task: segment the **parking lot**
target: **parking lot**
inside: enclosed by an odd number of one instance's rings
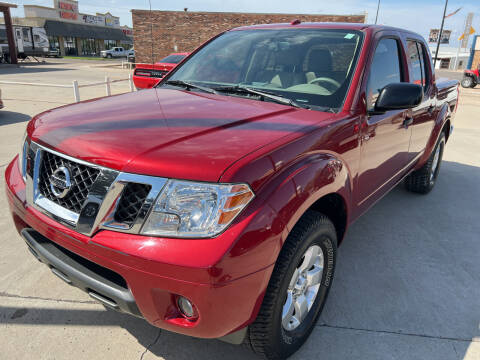
[[[351,227],[339,251],[335,281],[323,313],[312,335],[293,359],[455,359],[480,360],[480,87],[462,91],[454,131],[447,145],[437,185],[431,193],[425,196],[409,193],[400,185],[378,203]],[[71,89],[37,88],[15,85],[0,85],[5,106],[0,112],[0,285],[0,358],[17,359],[92,359],[100,357],[106,359],[256,359],[248,349],[214,340],[195,339],[154,328],[141,319],[106,310],[79,290],[68,286],[35,260],[16,231],[10,218],[5,195],[3,176],[7,164],[17,152],[28,120],[33,114],[74,101]],[[75,80],[84,83],[127,77],[129,71],[105,66],[105,62],[73,61],[57,59],[42,65],[0,68],[0,80],[68,84]],[[105,95],[105,89],[101,86],[84,90],[81,94],[81,100]],[[112,94],[129,91],[128,82],[112,84]],[[459,74],[443,73],[442,76],[455,77]]]

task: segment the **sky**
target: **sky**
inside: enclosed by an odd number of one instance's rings
[[[190,11],[248,12],[267,13],[333,14],[360,14],[367,13],[367,22],[374,24],[378,0],[299,0],[295,1],[289,0],[178,0],[170,1],[158,0],[151,0],[152,10],[177,10],[182,11],[186,7]],[[445,0],[381,0],[378,23],[408,29],[427,37],[430,29],[440,27]],[[132,26],[130,9],[149,9],[149,0],[79,0],[79,10],[84,13],[109,12],[116,16],[120,16],[120,24]],[[455,15],[445,20],[445,29],[453,30],[451,47],[457,44],[456,39],[462,34],[466,15],[470,12],[474,13],[473,27],[480,35],[480,0],[448,0],[447,14],[452,12],[461,7],[461,11]],[[53,6],[53,0],[4,0],[18,5],[29,4],[48,6]],[[14,16],[23,16],[23,7],[19,5],[19,8],[12,11]]]

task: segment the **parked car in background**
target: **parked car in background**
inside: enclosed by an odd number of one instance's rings
[[[48,52],[45,55],[45,57],[53,57],[57,58],[60,57],[60,50],[57,48],[49,48]]]
[[[130,50],[126,50],[122,47],[114,47],[108,50],[102,50],[100,53],[101,57],[106,58],[117,58],[124,57],[126,58]]]
[[[1,88],[0,90],[0,109],[2,109],[4,107],[1,95]]]
[[[349,226],[400,182],[411,192],[426,194],[437,184],[444,149],[451,135],[458,102],[458,81],[435,79],[427,43],[418,33],[379,25],[331,23],[295,23],[249,26],[228,30],[206,43],[166,75],[154,89],[86,101],[43,112],[29,121],[21,152],[5,169],[6,193],[13,220],[31,253],[66,283],[78,287],[105,306],[143,318],[159,328],[201,338],[217,338],[237,344],[245,343],[258,354],[269,359],[285,359],[305,342],[319,318],[332,285],[337,259],[337,250]],[[344,299],[336,298],[330,304],[332,312]],[[362,251],[376,251],[367,244],[356,245]]]
[[[158,62],[154,64],[137,64],[133,74],[133,80],[135,85],[137,89],[146,89],[151,88],[157,84],[161,78],[162,78],[170,71],[178,65],[184,58],[191,53],[172,53]]]
[[[128,59],[133,57],[134,59],[135,55],[135,51],[134,48],[131,48],[131,49],[127,51],[126,55],[127,59]]]
[[[470,70],[466,70],[465,69],[463,78],[461,82],[462,87],[467,88],[472,88],[476,87],[479,82],[480,84],[480,63],[477,68],[478,69]]]

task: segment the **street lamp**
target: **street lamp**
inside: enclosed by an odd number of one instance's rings
[[[440,29],[439,34],[437,40],[437,45],[435,54],[434,65],[434,70],[435,68],[437,59],[440,45],[442,34],[443,33],[444,21],[445,19],[448,2],[448,0],[446,0],[445,3],[444,11],[443,15]]]

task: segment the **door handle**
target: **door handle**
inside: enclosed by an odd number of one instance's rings
[[[413,124],[413,118],[411,117],[407,117],[403,122],[403,126],[406,128],[412,124]]]

